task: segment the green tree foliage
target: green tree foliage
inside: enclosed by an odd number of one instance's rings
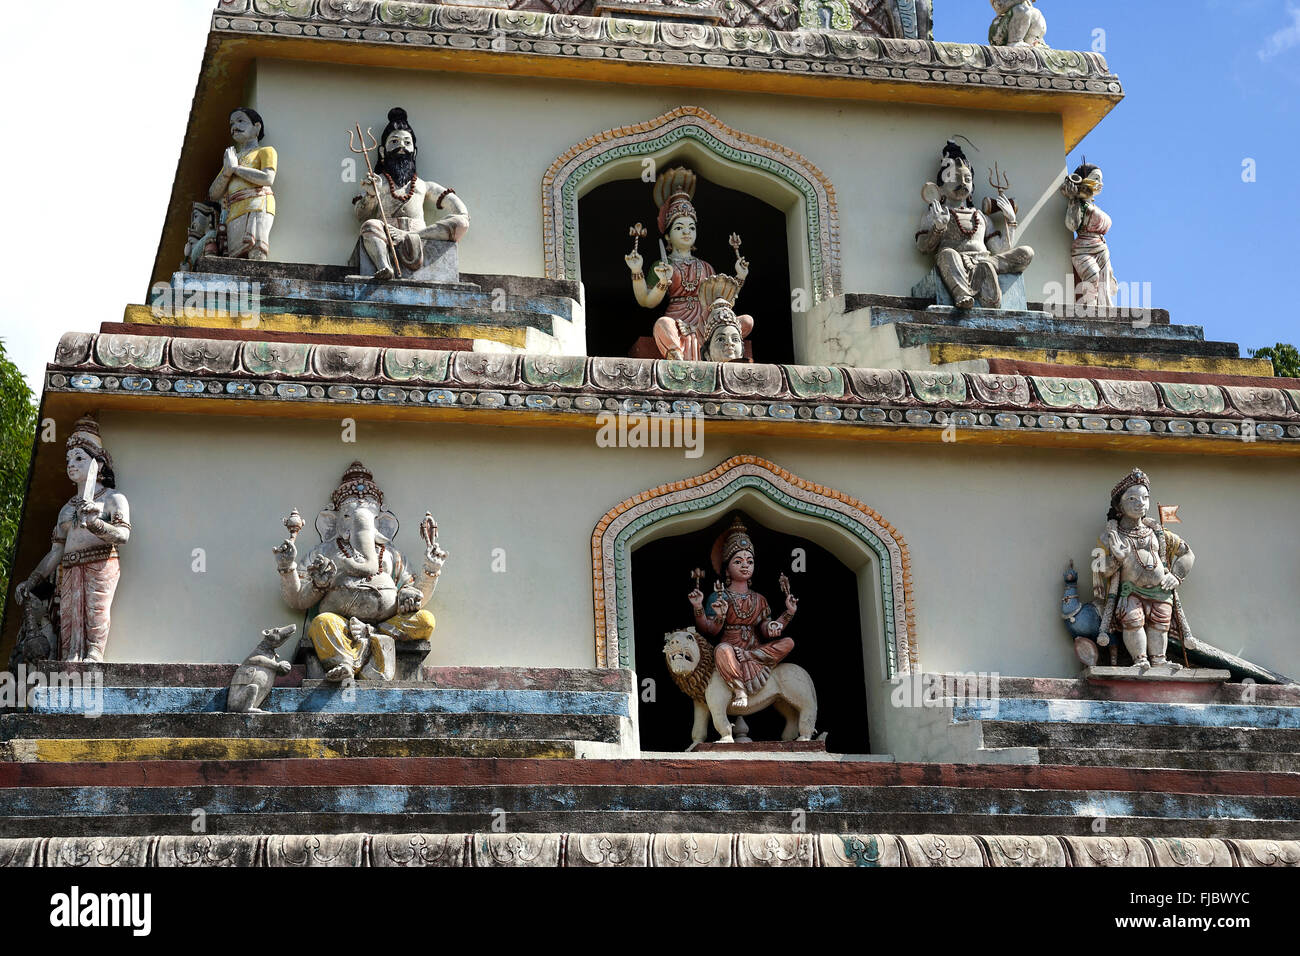
[[[1250,357],[1267,359],[1273,362],[1276,376],[1300,378],[1300,351],[1294,345],[1279,343],[1273,346],[1250,350]]]
[[[21,372],[7,356],[2,342],[0,342],[0,614],[2,614],[8,589],[8,581],[22,509],[30,458],[37,420],[37,409],[33,403],[32,394]]]

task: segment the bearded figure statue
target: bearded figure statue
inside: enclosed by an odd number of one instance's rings
[[[362,181],[362,192],[352,200],[360,225],[361,244],[375,269],[374,279],[393,279],[395,269],[392,254],[395,250],[404,276],[416,273],[424,266],[424,240],[459,242],[467,232],[470,220],[468,208],[452,189],[419,178],[417,171],[418,144],[405,110],[397,106],[388,112],[389,121],[382,134],[374,175]]]
[[[293,610],[317,611],[306,631],[328,680],[341,682],[357,677],[390,681],[396,672],[395,642],[429,640],[435,627],[435,616],[427,609],[447,555],[437,544],[437,525],[427,512],[420,531],[427,547],[417,573],[392,543],[399,529],[396,517],[384,507],[384,494],[362,462],[352,462],[326,508],[320,512],[315,523],[321,539],[303,568],[298,565],[295,538],[303,521],[294,514],[284,521],[291,536],[274,549],[283,598]]]

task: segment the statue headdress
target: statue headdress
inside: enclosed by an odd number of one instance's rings
[[[663,172],[657,177],[653,192],[653,198],[659,209],[657,224],[661,235],[666,235],[676,220],[688,215],[698,223],[698,215],[692,202],[696,187],[697,178],[694,172],[684,167],[673,167]]]
[[[716,573],[721,574],[733,556],[740,551],[747,550],[754,554],[754,546],[747,530],[741,519],[740,515],[736,515],[733,519],[731,526],[717,539],[713,547],[711,555],[712,564]]]
[[[93,417],[84,416],[74,424],[72,432],[66,442],[66,449],[82,448],[111,470],[112,460],[104,446],[98,424]]]
[[[708,342],[718,327],[722,325],[732,325],[739,329],[740,323],[733,310],[740,288],[740,283],[733,277],[723,274],[716,274],[701,281],[697,294],[700,302],[708,313],[703,332],[704,343]]]
[[[962,166],[970,167],[969,161],[960,145],[950,139],[943,148],[940,168],[938,176],[938,182],[942,183],[951,179],[955,173],[956,169]]]
[[[348,497],[374,500],[382,509],[384,498],[383,493],[373,478],[373,473],[359,461],[353,461],[346,470],[338,487],[331,496],[331,504],[336,511]]]
[[[379,141],[382,154],[383,150],[383,145],[394,130],[404,130],[411,133],[413,146],[418,147],[415,132],[409,122],[407,113],[402,107],[393,107],[387,114],[388,122],[384,129]]]
[[[1118,499],[1128,489],[1138,485],[1142,485],[1150,489],[1151,485],[1148,476],[1138,468],[1134,468],[1129,474],[1114,486],[1111,493],[1112,500]]]

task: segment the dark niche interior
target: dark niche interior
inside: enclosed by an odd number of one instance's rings
[[[800,606],[786,633],[796,644],[784,661],[802,666],[812,677],[818,697],[817,733],[828,732],[827,749],[833,753],[870,753],[861,631],[856,574],[828,551],[805,539],[768,529],[748,515],[740,513],[756,549],[756,570],[750,586],[767,600],[774,617],[783,612],[784,598],[777,579],[783,571]],[[702,588],[707,595],[716,576],[709,562],[715,540],[730,526],[734,512],[729,512],[707,529],[649,542],[631,555],[637,680],[654,679],[655,701],[639,700],[640,747],[653,751],[684,751],[691,745],[693,702],[674,682],[662,654],[664,634],[693,625],[693,613],[686,596],[692,588],[691,569],[700,568],[706,573]],[[772,707],[745,718],[754,741],[779,740],[786,721]],[[792,570],[793,551],[801,547],[806,555],[806,571]],[[710,720],[708,740],[718,739]]]
[[[595,188],[579,200],[579,255],[586,300],[588,355],[627,357],[640,337],[651,336],[655,320],[663,314],[665,303],[652,310],[639,306],[632,293],[630,273],[623,258],[633,249],[628,227],[640,221],[649,233],[640,243],[648,283],[655,281],[649,267],[659,258],[657,211],[652,198],[653,185],[639,179],[614,181]],[[727,240],[734,231],[742,238],[741,252],[750,263],[750,273],[736,303],[736,312],[754,316],[755,327],[748,340],[756,363],[793,363],[793,342],[790,313],[791,295],[785,214],[762,200],[698,177],[694,203],[701,218],[696,256],[708,262],[718,273],[734,274],[735,255]]]

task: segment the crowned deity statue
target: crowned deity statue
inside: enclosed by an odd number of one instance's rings
[[[690,169],[675,167],[662,172],[656,180],[653,193],[654,200],[659,209],[657,223],[661,236],[661,258],[653,264],[650,271],[656,278],[655,286],[649,286],[643,271],[644,260],[638,249],[626,256],[625,261],[631,273],[633,293],[637,302],[645,308],[656,308],[667,296],[668,302],[664,315],[655,322],[653,336],[660,353],[664,358],[694,361],[701,360],[705,345],[705,324],[709,309],[699,296],[701,282],[716,274],[712,265],[694,255],[699,218],[692,202],[696,187],[696,176]],[[731,244],[736,251],[735,276],[738,292],[749,272],[749,261],[739,255],[739,236],[732,235]],[[752,331],[754,319],[748,314],[736,316],[743,339]]]
[[[276,178],[277,156],[275,148],[258,145],[265,137],[265,126],[261,116],[251,108],[239,107],[230,114],[230,133],[235,146],[225,149],[222,170],[213,181],[208,194],[211,201],[221,205],[225,236],[224,256],[265,261],[269,254],[269,238],[276,211],[275,198],[271,188]]]
[[[1113,306],[1118,284],[1112,266],[1106,237],[1112,225],[1112,220],[1094,201],[1103,189],[1103,174],[1101,168],[1085,161],[1063,183],[1060,191],[1068,202],[1065,220],[1067,228],[1077,234],[1071,245],[1071,258],[1077,279],[1076,304],[1084,306]]]
[[[700,303],[707,311],[703,334],[703,351],[702,358],[706,361],[722,363],[740,360],[744,354],[743,333],[740,321],[733,309],[740,285],[737,280],[729,276],[718,274],[702,281],[699,292]]]
[[[46,581],[54,582],[58,611],[58,658],[62,661],[102,662],[110,630],[110,609],[120,576],[118,548],[129,540],[131,527],[127,498],[117,490],[111,457],[104,447],[96,421],[88,417],[79,419],[66,443],[67,475],[78,491],[59,511],[53,532],[51,548],[29,577],[14,590],[18,605],[34,598],[32,592]]]
[[[1035,258],[1031,246],[1014,246],[1017,215],[1014,201],[1003,194],[1010,184],[994,183],[998,196],[986,199],[983,212],[973,204],[973,171],[960,145],[949,140],[944,149],[937,183],[926,183],[921,198],[928,204],[915,237],[917,247],[922,253],[933,256],[940,277],[958,309],[970,309],[978,303],[985,308],[998,309],[1002,306],[1001,274],[1021,275]],[[990,232],[989,226],[994,214],[1003,220],[1003,229]]]
[[[1119,632],[1136,668],[1142,673],[1161,666],[1166,674],[1178,671],[1182,666],[1166,659],[1170,627],[1176,626],[1185,643],[1191,637],[1181,605],[1180,586],[1193,567],[1194,555],[1186,541],[1164,528],[1165,508],[1159,521],[1148,517],[1150,502],[1150,479],[1136,468],[1113,488],[1106,527],[1101,536],[1097,562],[1094,566],[1094,593],[1103,603],[1100,635]]]
[[[388,112],[388,121],[378,145],[378,161],[371,175],[362,181],[362,192],[353,199],[356,216],[361,221],[360,238],[367,255],[376,268],[375,279],[391,279],[395,274],[394,253],[402,271],[413,273],[424,267],[424,240],[460,241],[469,229],[469,210],[453,189],[419,178],[417,170],[418,141],[404,109],[396,106]]]
[[[716,668],[733,694],[732,707],[748,707],[748,695],[763,689],[774,667],[793,651],[794,641],[782,635],[797,610],[798,599],[789,594],[788,584],[782,575],[782,589],[785,593],[784,612],[773,620],[770,606],[763,596],[749,589],[755,570],[755,549],[746,527],[738,514],[728,529],[715,542],[711,554],[713,568],[722,578],[706,599],[698,585],[686,596],[694,612],[695,625],[700,634],[712,637],[721,634],[715,650]]]
[[[315,523],[322,540],[301,568],[297,562],[296,536],[303,523],[296,511],[284,520],[291,536],[274,548],[282,596],[291,608],[302,611],[317,609],[306,631],[328,680],[342,682],[356,677],[391,680],[396,670],[395,642],[429,640],[435,627],[435,617],[427,608],[448,554],[437,545],[437,524],[427,512],[420,531],[426,545],[421,565],[416,570],[392,544],[398,530],[398,518],[384,508],[384,495],[370,471],[358,460],[349,465],[327,508],[320,512]]]

